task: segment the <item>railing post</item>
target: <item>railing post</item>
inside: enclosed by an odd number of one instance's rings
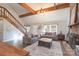
[[[1,18],[2,16],[2,6],[1,8]]]
[[[5,16],[5,8],[4,10],[3,14],[4,12],[4,18]]]

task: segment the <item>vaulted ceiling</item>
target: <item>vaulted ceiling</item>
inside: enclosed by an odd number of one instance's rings
[[[30,3],[28,4],[33,10],[37,11],[35,10],[40,10],[42,7],[42,9],[54,6],[54,3]]]
[[[8,4],[18,15],[30,12],[28,9],[26,9],[18,4],[19,3],[8,3]]]
[[[23,17],[30,16],[36,14],[38,14],[36,13],[42,9],[43,11],[44,9],[46,13],[47,12],[51,11],[65,8],[69,7],[69,4],[67,3],[12,3],[8,5],[15,10],[15,12],[20,16],[18,17]]]

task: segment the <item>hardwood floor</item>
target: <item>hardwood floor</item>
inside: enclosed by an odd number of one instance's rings
[[[0,56],[22,56],[29,55],[29,52],[19,48],[17,48],[13,46],[3,42],[0,42]]]
[[[75,56],[75,52],[69,45],[69,44],[64,41],[60,41],[61,43],[61,44],[63,51],[63,55],[66,56]]]
[[[20,49],[5,43],[1,42],[0,43],[0,56],[22,56],[29,55],[30,50],[28,53],[27,49],[23,50],[24,49]],[[75,51],[68,45],[69,44],[64,41],[59,41],[60,43],[61,48],[64,56],[75,56]],[[32,46],[34,47],[34,44],[35,44],[36,47],[36,44],[34,43]],[[57,45],[55,45],[55,46],[59,46]],[[54,49],[54,48],[55,47],[51,48]],[[57,48],[58,50],[58,47]],[[39,48],[38,47],[38,49],[39,49]],[[56,49],[55,48],[55,50],[56,50]],[[26,50],[26,51],[25,52],[25,50]],[[32,52],[33,52],[33,51],[32,50]],[[52,53],[52,55],[53,55],[53,54]],[[54,46],[54,45],[53,45],[53,46]]]

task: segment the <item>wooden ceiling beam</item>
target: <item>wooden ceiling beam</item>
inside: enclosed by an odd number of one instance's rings
[[[70,6],[69,3],[62,3],[64,4],[59,4],[52,7],[49,7],[41,10],[43,10],[46,12],[53,11],[53,10],[57,10],[65,8],[68,8]],[[19,15],[19,17],[31,16],[32,15],[39,14],[36,12],[41,11],[39,10],[35,11],[36,13],[35,14],[29,13],[27,13]]]
[[[36,13],[30,6],[25,3],[20,3],[18,4],[27,10],[29,10],[32,14],[36,14]]]
[[[34,15],[34,14],[30,12],[28,13],[24,13],[26,14],[19,15],[19,17],[23,17],[27,16]]]

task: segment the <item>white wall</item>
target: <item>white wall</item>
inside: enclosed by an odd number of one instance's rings
[[[7,21],[6,20],[2,21],[4,22],[4,32],[3,36],[4,36],[3,42],[7,42],[17,47],[18,45],[18,48],[20,43],[22,45],[23,34],[16,28],[11,24]]]
[[[69,8],[65,8],[65,9],[58,10],[50,12],[44,13],[45,14],[40,14],[29,16],[28,16],[21,18],[23,22],[24,21],[25,24],[39,24],[48,22],[52,22],[53,23],[57,21],[64,20],[68,20],[69,18],[70,13],[70,9]]]
[[[22,34],[19,30],[6,20],[4,18],[0,18],[3,20],[0,20],[0,41],[5,42],[9,44],[13,45],[17,47],[21,47],[21,46],[23,42],[23,38],[24,34]]]
[[[26,25],[37,25],[42,24],[40,25],[45,24],[57,24],[58,29],[57,30],[57,34],[60,33],[61,30],[64,34],[67,34],[68,30],[69,21],[70,17],[70,8],[64,8],[66,9],[62,9],[50,12],[42,14],[32,15],[34,16],[29,16],[21,18],[22,20],[22,22],[23,20]]]

